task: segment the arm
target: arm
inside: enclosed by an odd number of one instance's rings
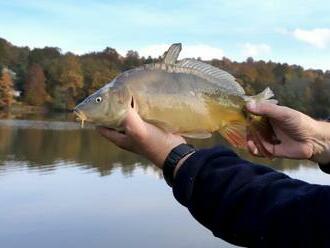
[[[327,214],[330,208],[330,192],[329,187],[312,185],[301,181],[292,179],[267,167],[252,164],[241,159],[229,150],[218,148],[208,150],[200,150],[182,160],[178,165],[173,190],[178,201],[188,208],[194,217],[201,223],[212,231],[215,235],[233,243],[241,245],[269,247],[273,246],[282,247],[295,247],[299,244],[308,244],[312,247],[324,247],[327,241],[327,236],[329,232],[330,215]],[[135,111],[130,111],[123,125],[125,130],[124,134],[105,128],[98,129],[102,135],[122,148],[141,154],[150,160],[161,169],[167,154],[177,145],[185,142],[181,136],[166,133],[156,127],[142,121]]]
[[[321,145],[321,147],[323,143],[323,146],[325,148],[320,150],[319,153],[313,155],[312,160],[320,164],[325,165],[329,164],[328,166],[330,167],[330,123],[328,122],[318,121],[317,124],[317,128],[318,132],[317,133],[316,140],[320,140]]]
[[[176,174],[173,190],[175,197],[182,205],[186,206],[194,217],[202,224],[212,231],[214,235],[232,243],[243,246],[258,247],[326,247],[330,245],[328,236],[330,229],[330,217],[328,213],[330,208],[330,188],[326,186],[313,185],[290,178],[284,174],[275,171],[267,167],[253,164],[241,159],[231,151],[223,148],[218,147],[211,149],[198,151],[187,159],[182,165]]]

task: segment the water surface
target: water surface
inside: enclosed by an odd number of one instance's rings
[[[20,247],[101,247],[234,247],[210,234],[212,233],[197,223],[185,208],[175,201],[169,188],[162,178],[161,171],[140,156],[121,150],[97,135],[93,129],[89,127],[82,129],[67,116],[49,116],[26,119],[0,119],[0,243],[3,248]],[[315,183],[328,184],[329,177],[318,170],[314,164],[300,161],[274,160],[267,164],[292,176]],[[208,147],[224,142],[216,136],[208,140],[193,142],[197,147]],[[242,155],[249,159],[254,159],[243,153]],[[256,160],[261,163],[266,161]]]

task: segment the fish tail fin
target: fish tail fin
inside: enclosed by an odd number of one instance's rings
[[[246,148],[247,146],[247,133],[246,124],[238,121],[232,121],[234,122],[230,122],[225,126],[219,132],[226,140],[228,142],[233,146],[237,148]]]
[[[244,100],[247,102],[252,101],[257,101],[255,102],[262,101],[266,101],[270,102],[274,104],[276,104],[279,102],[275,99],[270,99],[275,96],[274,95],[273,91],[268,87],[263,90],[263,91],[256,95],[252,96],[244,96]]]
[[[268,118],[263,116],[259,116],[246,112],[248,124],[247,125],[247,132],[249,136],[254,142],[257,148],[260,155],[270,158],[273,158],[273,153],[267,150],[264,144],[265,142],[274,145],[280,142],[277,138],[274,131],[272,126]],[[245,96],[245,102],[254,101],[258,102],[261,101],[266,101],[275,104],[279,102],[275,99],[270,99],[275,96],[273,92],[268,86],[264,91],[254,96]]]
[[[268,158],[272,158],[273,154],[266,149],[264,142],[265,141],[271,144],[278,144],[279,142],[275,135],[272,127],[267,118],[259,116],[251,116],[248,121],[248,124],[238,121],[230,122],[219,132],[225,139],[229,143],[236,148],[243,149],[247,149],[247,137],[249,136],[254,142],[257,148],[260,155]]]

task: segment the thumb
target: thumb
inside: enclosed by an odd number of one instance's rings
[[[139,115],[135,109],[131,108],[129,110],[125,119],[123,122],[123,126],[125,129],[125,133],[131,136],[138,138],[145,135],[146,131],[145,123],[144,122]]]
[[[286,116],[287,111],[286,108],[264,100],[262,101],[257,101],[254,100],[247,102],[246,107],[248,111],[256,115],[265,116],[271,118],[277,119],[281,119],[282,117]]]

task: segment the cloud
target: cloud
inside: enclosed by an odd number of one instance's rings
[[[292,32],[293,35],[296,39],[307,43],[318,48],[326,48],[329,44],[330,46],[330,29],[322,28],[316,28],[310,30],[296,29]]]
[[[265,55],[270,53],[271,52],[271,48],[269,45],[265,44],[256,44],[246,43],[241,46],[242,48],[242,52],[243,56],[248,57],[260,57],[261,55]]]
[[[221,59],[224,55],[224,51],[220,48],[215,47],[203,44],[200,44],[196,45],[183,45],[183,48],[181,53],[180,54],[179,58],[196,58],[200,57],[205,60],[209,60],[214,58],[218,58]],[[148,57],[149,55],[152,57],[157,57],[163,55],[164,52],[169,48],[170,44],[155,44],[157,45],[153,45],[147,46],[137,50],[141,56],[143,56]]]

